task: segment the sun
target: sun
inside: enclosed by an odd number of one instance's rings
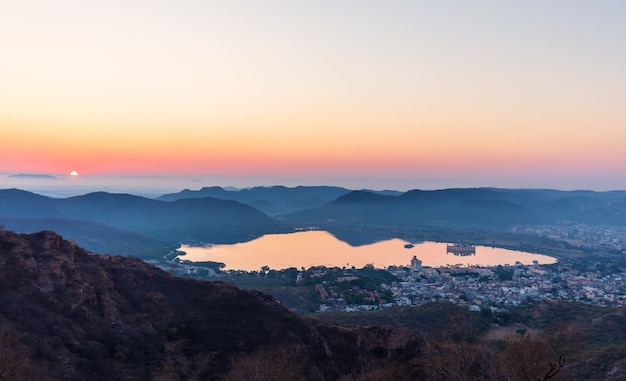
[[[78,172],[74,170],[70,172],[70,175],[73,176],[78,176]]]

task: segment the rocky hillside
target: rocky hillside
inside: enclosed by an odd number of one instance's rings
[[[205,282],[174,277],[137,259],[91,253],[51,231],[28,234],[19,234],[0,229],[0,380],[222,380],[226,381],[261,380],[320,381],[395,380],[399,381],[466,380],[624,380],[625,315],[623,310],[586,308],[573,304],[544,304],[519,310],[508,318],[526,325],[513,325],[508,339],[497,341],[481,336],[490,315],[477,315],[443,302],[417,308],[386,310],[381,313],[331,315],[303,318],[290,312],[274,299],[259,292],[242,290],[220,282]]]
[[[0,234],[0,342],[14,355],[13,360],[0,353],[0,375],[8,368],[9,379],[43,379],[72,380],[163,380],[222,379],[232,371],[231,363],[250,353],[274,354],[284,359],[281,351],[298,356],[302,374],[316,375],[314,379],[336,379],[340,374],[353,372],[361,365],[375,359],[381,348],[406,346],[414,337],[410,335],[399,337],[390,329],[342,329],[307,323],[270,297],[254,291],[246,291],[218,282],[202,282],[174,277],[137,259],[91,253],[49,231],[31,234],[19,234],[2,230]]]

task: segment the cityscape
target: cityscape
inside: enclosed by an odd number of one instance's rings
[[[556,225],[517,226],[510,229],[514,232],[560,240],[581,248],[590,255],[580,258],[560,259],[554,264],[523,264],[519,262],[494,266],[462,265],[458,264],[439,267],[423,266],[420,259],[407,253],[407,263],[376,270],[372,264],[360,269],[356,268],[315,266],[308,268],[271,269],[267,267],[254,271],[231,270],[223,271],[211,264],[183,261],[152,262],[170,272],[182,276],[230,281],[236,284],[243,278],[256,278],[260,283],[252,282],[271,294],[274,288],[266,285],[271,279],[280,280],[282,286],[287,285],[294,288],[309,288],[314,291],[304,293],[312,304],[316,305],[318,311],[372,311],[395,306],[416,306],[435,301],[448,301],[474,311],[489,310],[500,313],[508,308],[541,301],[557,301],[576,302],[599,306],[622,307],[626,304],[626,263],[620,254],[626,246],[626,228],[617,226],[595,226],[563,223]],[[475,255],[475,247],[470,245],[447,245],[448,254],[463,257]]]
[[[562,222],[562,223],[550,225],[518,225],[510,229],[511,232],[542,237],[564,241],[587,250],[598,254],[626,254],[626,227],[618,225],[598,225],[584,224],[569,222]]]
[[[397,306],[421,305],[428,302],[445,300],[468,308],[473,311],[488,309],[496,312],[508,307],[519,306],[526,303],[555,300],[577,302],[603,306],[622,307],[626,304],[625,272],[620,268],[620,273],[611,273],[615,268],[599,262],[586,265],[579,263],[566,261],[557,265],[521,265],[490,267],[452,267],[436,268],[422,267],[414,257],[412,266],[402,266],[392,267],[387,270],[401,280],[387,284],[381,284],[381,289],[392,293],[393,301],[382,299],[375,290],[363,290],[352,288],[350,292],[360,292],[368,295],[367,303],[356,305],[346,304],[345,297],[335,291],[338,283],[359,280],[349,271],[338,271],[338,269],[324,269],[315,275],[338,274],[332,279],[316,284],[322,303],[320,307],[321,311],[341,309],[346,311],[367,310]]]

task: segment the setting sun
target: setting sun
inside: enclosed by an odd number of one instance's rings
[[[78,172],[74,170],[70,172],[70,175],[73,176],[78,176]]]
[[[358,188],[428,189],[483,186],[605,190],[626,188],[626,153],[621,144],[626,138],[626,116],[622,101],[626,84],[624,2],[607,2],[601,7],[588,2],[562,1],[536,11],[536,6],[521,2],[494,4],[400,2],[392,6],[378,2],[218,2],[131,2],[105,2],[96,7],[69,0],[54,2],[26,0],[1,3],[0,34],[13,37],[2,45],[2,62],[0,95],[2,139],[12,144],[0,150],[0,173],[45,173],[70,175],[67,169],[79,164],[83,174],[71,174],[89,182],[96,176],[134,176],[139,185],[156,176],[180,179],[184,188],[219,183],[236,186],[326,184]]]

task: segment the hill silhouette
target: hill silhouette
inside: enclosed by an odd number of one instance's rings
[[[301,210],[316,208],[336,199],[352,191],[343,187],[323,186],[305,186],[289,187],[281,186],[261,187],[261,186],[244,189],[232,190],[215,186],[213,187],[204,187],[196,191],[186,189],[180,192],[162,195],[157,199],[167,201],[174,201],[186,198],[214,197],[220,199],[239,201],[254,207],[271,215],[280,215]],[[403,192],[388,190],[378,191],[367,190],[371,193],[389,195],[399,195]]]
[[[301,223],[366,224],[409,226],[429,224],[448,225],[471,225],[498,226],[518,224],[547,224],[562,221],[570,221],[591,224],[626,225],[626,192],[619,191],[609,192],[501,189],[491,188],[469,188],[467,189],[449,189],[429,191],[413,190],[398,196],[378,194],[365,191],[352,191],[321,207],[289,214],[284,219]]]
[[[161,195],[158,199],[164,201],[174,201],[182,199],[195,198],[210,197],[227,200],[233,200],[250,205],[269,214],[279,214],[293,211],[318,207],[330,201],[334,200],[338,197],[351,191],[342,187],[322,186],[299,186],[291,188],[283,186],[259,187],[237,190],[226,190],[217,186],[212,187],[204,187],[199,190],[195,191],[187,189],[177,193]]]
[[[69,238],[80,239],[88,248],[96,250],[102,248],[89,242],[106,237],[115,239],[109,228],[124,230],[128,232],[117,240],[117,245],[123,245],[132,233],[149,237],[156,241],[167,242],[204,242],[227,243],[251,239],[266,233],[274,232],[282,228],[279,222],[253,207],[234,201],[211,198],[183,199],[172,202],[159,201],[138,196],[100,192],[60,199],[47,197],[16,189],[0,190],[0,219],[20,219],[20,224],[11,226],[27,226],[27,219],[33,220],[33,226],[42,226],[43,221],[55,221]],[[88,221],[91,225],[89,239],[85,236],[86,227],[81,228],[75,221]],[[98,226],[92,223],[108,226],[108,231],[103,227],[101,236],[96,235]],[[132,239],[139,240],[138,235]]]
[[[24,173],[22,174],[18,174],[10,175],[7,177],[12,178],[33,179],[58,179],[58,177],[52,175],[46,174],[32,174]]]
[[[80,220],[58,219],[42,219],[0,218],[0,225],[6,229],[23,233],[33,233],[46,230],[52,230],[64,236],[70,237],[79,245],[92,251],[104,254],[114,254],[132,256],[145,259],[163,256],[178,248],[178,244],[157,240],[149,236],[115,228],[95,222]]]
[[[132,195],[101,192],[66,198],[52,198],[16,189],[0,190],[0,223],[22,232],[31,232],[41,229],[57,230],[91,250],[108,253],[127,254],[144,257],[161,257],[167,254],[176,243],[233,243],[251,240],[264,234],[290,231],[290,227],[313,225],[335,232],[338,237],[358,245],[374,240],[347,233],[343,228],[360,229],[366,226],[388,229],[424,227],[428,226],[439,229],[478,229],[488,230],[519,224],[549,224],[564,221],[587,224],[626,225],[626,192],[560,191],[555,190],[479,188],[436,190],[432,191],[414,190],[399,194],[391,191],[355,191],[334,187],[260,187],[236,191],[213,187],[161,197],[172,201],[156,200]],[[245,201],[280,214],[280,221],[243,202]],[[321,206],[285,214],[281,211],[304,207],[312,203]],[[237,195],[242,201],[204,197],[208,193],[227,198]],[[338,194],[337,198],[323,202]]]

